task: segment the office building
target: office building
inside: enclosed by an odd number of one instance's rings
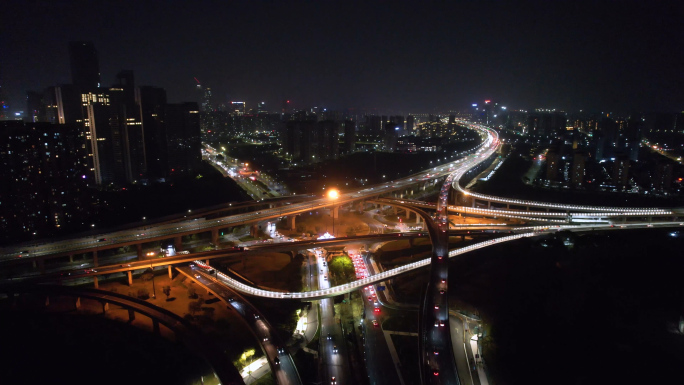
[[[196,102],[187,102],[186,103],[170,104],[166,104],[165,113],[165,119],[168,148],[168,168],[171,175],[186,174],[190,174],[196,171],[200,166],[202,161],[201,154],[201,138],[199,108]]]

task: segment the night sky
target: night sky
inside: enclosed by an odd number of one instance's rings
[[[403,2],[267,1],[3,1],[0,46],[0,84],[14,110],[25,110],[24,92],[70,81],[68,42],[74,40],[93,40],[99,52],[103,85],[111,85],[118,70],[134,69],[137,84],[165,87],[171,102],[198,100],[194,77],[213,90],[216,102],[246,101],[250,108],[263,99],[274,112],[285,98],[293,101],[294,107],[371,108],[402,113],[439,112],[449,110],[465,110],[474,102],[491,99],[513,108],[556,108],[568,111],[580,109],[595,111],[684,111],[684,1],[538,1],[518,2],[486,1]]]

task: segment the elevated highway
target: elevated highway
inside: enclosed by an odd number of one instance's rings
[[[245,384],[239,372],[223,351],[210,341],[193,325],[180,316],[165,309],[156,306],[139,299],[116,293],[94,289],[79,288],[50,285],[1,285],[0,292],[7,294],[10,298],[17,294],[28,293],[40,294],[47,296],[68,296],[76,298],[86,298],[95,300],[105,304],[114,304],[129,309],[129,317],[134,317],[133,312],[141,314],[152,319],[156,330],[160,323],[173,331],[177,338],[191,351],[199,357],[203,358],[209,363],[222,384]]]

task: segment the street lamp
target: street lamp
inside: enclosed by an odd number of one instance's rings
[[[156,290],[154,280],[154,273],[153,266],[154,265],[150,264],[150,267],[152,271],[153,276],[152,277],[153,294],[153,298],[157,299],[156,298]]]
[[[332,199],[333,200],[332,211],[333,224],[332,229],[332,235],[335,236],[334,220],[335,218],[335,200],[339,197],[339,193],[336,189],[332,189],[328,191],[328,197]]]

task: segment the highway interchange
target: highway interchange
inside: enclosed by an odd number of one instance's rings
[[[258,310],[235,292],[273,299],[320,301],[321,317],[320,349],[325,364],[326,382],[352,383],[344,338],[333,309],[332,297],[358,290],[367,291],[373,284],[431,265],[430,280],[420,311],[421,378],[423,383],[440,384],[460,384],[459,370],[463,371],[463,366],[455,361],[454,344],[464,345],[466,341],[450,334],[450,324],[464,323],[449,314],[447,282],[449,259],[476,250],[502,243],[562,230],[579,231],[613,230],[632,228],[683,226],[682,222],[662,219],[677,218],[682,213],[680,209],[633,208],[570,205],[503,198],[474,193],[460,186],[459,181],[469,170],[493,156],[500,146],[495,132],[488,128],[470,124],[471,128],[478,131],[484,139],[471,155],[446,164],[381,185],[341,194],[334,204],[340,205],[377,197],[408,188],[418,182],[433,182],[446,177],[436,204],[394,200],[385,200],[389,204],[410,209],[421,215],[427,224],[433,247],[432,257],[381,272],[370,272],[353,282],[331,287],[321,244],[310,250],[315,254],[318,289],[302,292],[282,292],[262,289],[241,282],[204,264],[195,255],[170,258],[166,261],[155,260],[150,266],[194,262],[197,274],[188,268],[180,268],[229,302],[243,317],[259,341],[279,384],[301,383],[291,358],[281,349],[283,342],[272,343],[273,330],[266,320],[260,321]],[[332,205],[327,198],[318,199],[213,219],[200,218],[156,225],[47,244],[32,244],[3,249],[0,260],[7,260],[112,247],[179,236],[207,229],[224,228],[302,213]],[[448,211],[474,215],[504,217],[542,222],[542,226],[527,226],[507,227],[512,234],[452,250],[447,246]],[[526,211],[449,205],[449,194],[454,190],[471,197],[500,204],[528,207]],[[146,267],[147,261],[133,261],[128,263],[100,267],[95,273],[127,272],[137,268]],[[379,347],[377,331],[372,331],[374,316],[364,319],[368,345]],[[645,221],[614,224],[610,219],[631,217],[649,218]],[[436,210],[435,220],[418,207]],[[373,363],[368,363],[368,371],[381,372]],[[298,243],[272,247],[304,247]],[[548,211],[529,211],[529,207],[541,208]],[[496,231],[502,227],[490,226],[486,230]],[[590,220],[589,224],[577,224],[583,220]]]

